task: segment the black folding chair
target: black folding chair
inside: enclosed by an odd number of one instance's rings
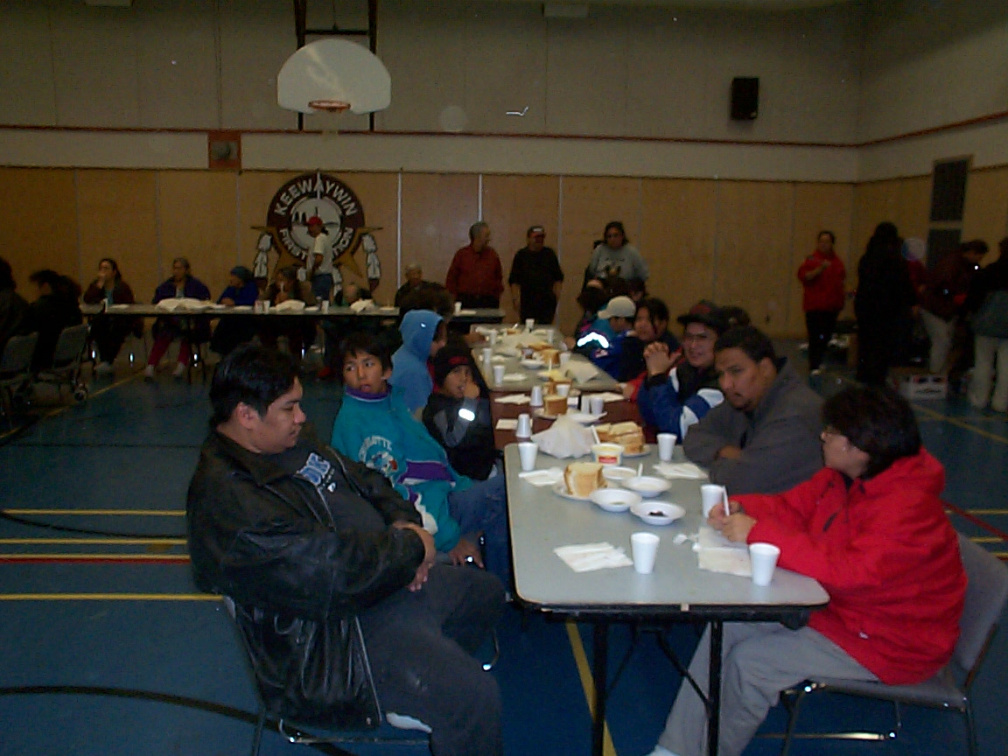
[[[11,337],[7,342],[0,357],[0,409],[6,418],[9,427],[13,428],[13,413],[16,397],[21,396],[28,387],[32,378],[31,365],[39,334],[33,332],[27,335]]]
[[[88,355],[89,327],[87,323],[77,325],[64,328],[60,333],[56,343],[51,367],[42,370],[34,377],[37,382],[55,384],[61,392],[64,385],[68,385],[72,389],[74,398],[82,402],[88,395],[87,385],[81,379],[81,366]]]

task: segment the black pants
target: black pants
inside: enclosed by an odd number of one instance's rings
[[[459,292],[457,299],[461,302],[463,308],[470,309],[494,309],[499,308],[500,304],[499,297],[488,295],[475,294]]]
[[[503,587],[493,575],[477,568],[434,565],[426,584],[417,592],[402,591],[359,615],[379,700],[383,710],[416,717],[432,728],[431,749],[434,756],[501,756],[503,752],[501,699],[495,678],[472,656],[503,613]]]
[[[805,317],[808,334],[808,357],[810,370],[818,369],[821,365],[829,342],[835,328],[839,313],[834,311],[824,311],[814,310],[805,312]]]

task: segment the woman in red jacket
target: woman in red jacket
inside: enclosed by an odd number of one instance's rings
[[[812,615],[807,626],[795,631],[773,623],[725,623],[720,753],[726,756],[740,755],[782,690],[815,675],[898,684],[918,683],[934,675],[950,658],[958,636],[966,582],[955,533],[944,512],[940,495],[944,485],[944,469],[923,447],[910,404],[892,390],[855,387],[840,392],[824,404],[822,441],[825,467],[806,482],[780,495],[743,495],[730,503],[730,517],[719,507],[713,508],[708,523],[734,542],[771,542],[780,548],[779,566],[817,579],[831,596],[828,606]],[[703,754],[706,734],[705,708],[687,683],[680,690],[654,756]],[[689,668],[703,690],[707,684],[709,639],[705,633]]]
[[[845,268],[841,259],[834,252],[835,235],[830,231],[824,230],[818,234],[816,250],[807,257],[798,270],[797,276],[803,286],[803,303],[809,340],[808,347],[809,369],[814,374],[818,373],[830,339],[834,331],[837,319],[845,304]]]

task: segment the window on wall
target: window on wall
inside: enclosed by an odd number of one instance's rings
[[[962,225],[966,186],[970,165],[970,158],[947,159],[934,163],[930,213],[930,225],[928,239],[927,265],[930,269],[947,253],[957,247],[961,239]]]

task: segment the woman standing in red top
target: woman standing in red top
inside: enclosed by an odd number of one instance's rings
[[[835,236],[831,231],[824,230],[819,233],[815,251],[807,257],[798,270],[797,275],[804,288],[803,301],[808,334],[808,349],[809,367],[812,374],[818,373],[828,344],[834,330],[838,316],[845,304],[845,266],[834,250]]]

